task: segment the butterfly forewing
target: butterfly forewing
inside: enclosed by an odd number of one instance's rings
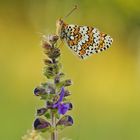
[[[95,53],[97,53],[105,50],[111,46],[113,40],[109,35],[102,33],[96,28],[85,26],[81,26],[70,24],[66,24],[65,26],[61,32],[62,35],[63,33],[63,38],[66,42],[71,50],[73,50],[79,57],[84,59],[85,58]]]

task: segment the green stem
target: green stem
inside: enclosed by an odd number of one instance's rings
[[[56,129],[51,133],[51,140],[58,140],[58,136],[56,128],[56,118],[54,112],[52,110],[51,115],[52,126]]]

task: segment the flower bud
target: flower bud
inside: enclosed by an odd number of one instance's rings
[[[40,116],[45,114],[47,110],[46,108],[41,108],[37,110],[37,115]]]
[[[45,93],[45,89],[41,87],[38,87],[34,89],[34,94],[37,96],[44,95]]]
[[[54,78],[54,76],[56,76],[58,74],[61,67],[62,66],[58,63],[59,64],[54,64],[44,67],[44,75],[49,79]]]
[[[60,73],[55,77],[54,81],[56,85],[57,84],[60,82],[60,78],[64,76],[64,73]]]
[[[52,47],[48,53],[45,54],[47,54],[49,58],[54,59],[58,58],[60,55],[60,49],[58,48],[53,47],[53,49]]]
[[[64,104],[69,104],[69,110],[72,110],[73,106],[72,103],[66,103]]]
[[[56,43],[59,38],[57,35],[49,35],[48,37],[48,41],[53,45]]]
[[[50,128],[51,126],[51,124],[45,120],[41,118],[37,118],[34,122],[34,129],[36,130],[43,131],[43,132]]]
[[[46,65],[50,65],[54,63],[52,61],[48,59],[44,59],[45,66]]]
[[[57,123],[57,127],[58,125],[65,126],[72,126],[73,124],[73,120],[71,116],[67,115],[66,115],[60,119]]]
[[[53,109],[53,103],[49,101],[47,101],[46,104],[47,109]]]
[[[64,86],[68,86],[72,85],[72,81],[69,79],[67,80],[65,80]]]
[[[52,84],[48,84],[46,88],[46,92],[49,94],[55,94],[55,89]]]
[[[71,95],[71,93],[67,90],[65,90],[65,94],[64,95],[65,97]]]
[[[53,78],[54,76],[53,67],[51,66],[46,66],[48,67],[44,67],[44,75],[49,79]]]
[[[49,50],[53,47],[46,41],[44,41],[42,44],[42,46],[46,52],[47,51]]]

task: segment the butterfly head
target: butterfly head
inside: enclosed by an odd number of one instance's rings
[[[63,33],[65,26],[66,25],[62,19],[61,18],[57,20],[56,25],[56,34],[61,38],[59,39],[63,39],[64,38]]]
[[[57,20],[56,25],[56,35],[57,35],[61,38],[59,39],[64,39],[65,37],[65,29],[67,25],[61,18]],[[72,12],[73,14],[73,10],[74,12],[77,8],[77,5],[75,5],[73,9],[64,17],[63,18],[63,19],[69,17],[67,16],[71,15]]]

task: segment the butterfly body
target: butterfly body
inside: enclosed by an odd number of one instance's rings
[[[76,53],[79,57],[83,59],[91,55],[105,50],[110,47],[113,41],[113,40],[110,36],[106,34],[101,32],[96,28],[91,27],[87,26],[82,26],[71,24],[66,24],[63,20],[59,19],[57,23],[57,34],[60,38],[60,39],[65,41],[70,49]]]

